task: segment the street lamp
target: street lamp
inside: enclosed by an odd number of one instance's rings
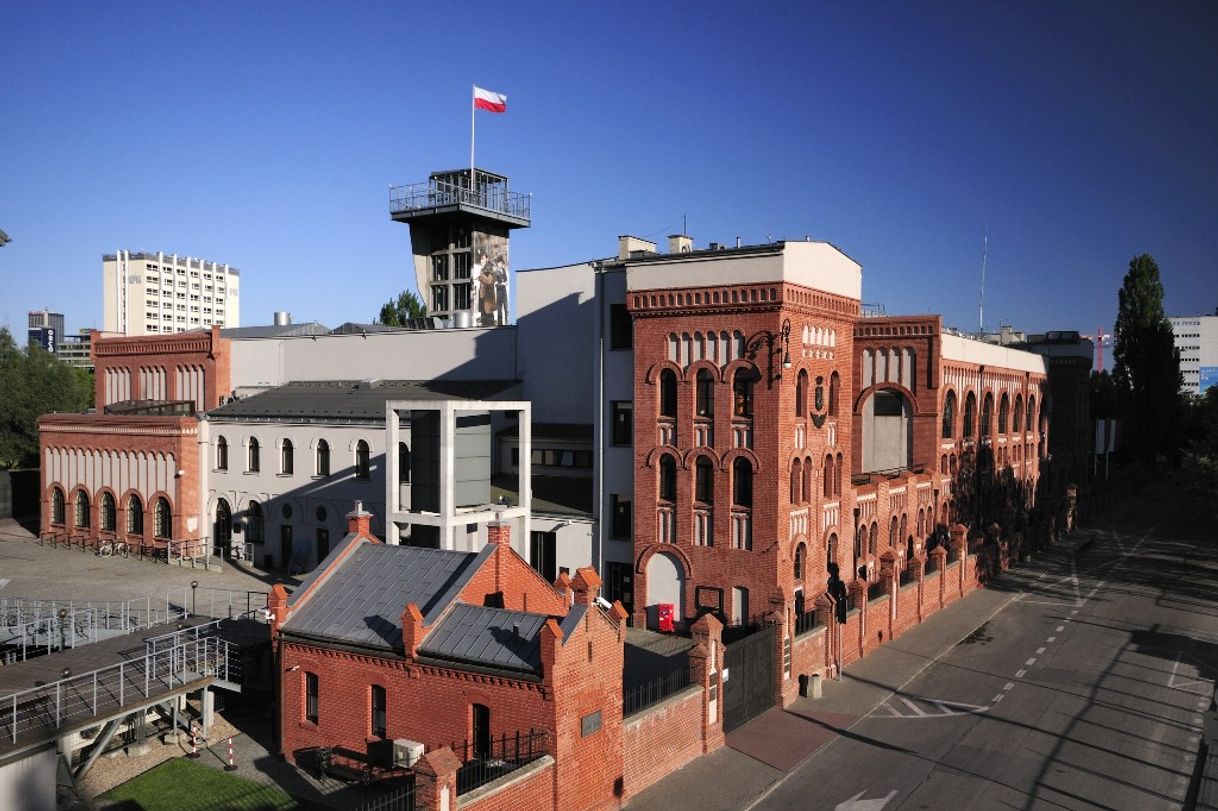
[[[60,649],[63,650],[66,646],[66,622],[68,615],[68,609],[64,608],[60,608],[57,613],[59,621],[59,626],[61,641]]]
[[[755,361],[764,344],[766,348],[767,360],[767,371],[769,375],[769,382],[781,378],[783,370],[791,369],[793,365],[789,351],[790,334],[792,329],[790,319],[785,317],[781,329],[777,333],[772,331],[764,331],[757,334],[750,342],[746,348],[746,354],[749,359]],[[774,372],[774,355],[780,355],[780,368]]]
[[[193,580],[190,584],[192,591],[192,607],[191,611],[192,615],[197,613],[197,589],[199,584],[197,580]]]

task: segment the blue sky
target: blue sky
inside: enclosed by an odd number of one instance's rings
[[[533,194],[533,226],[513,236],[512,267],[548,266],[615,253],[618,233],[663,237],[680,230],[683,216],[697,244],[805,237],[829,240],[864,265],[864,300],[884,303],[889,313],[942,312],[949,324],[975,329],[983,232],[990,231],[985,320],[1031,330],[1112,328],[1117,291],[1130,257],[1148,251],[1163,269],[1168,313],[1213,312],[1218,301],[1218,7],[1211,3],[597,3],[7,3],[0,42],[0,225],[15,241],[0,250],[0,322],[22,330],[27,310],[44,306],[66,313],[69,330],[101,323],[101,254],[120,248],[174,252],[227,262],[242,269],[242,324],[268,323],[275,309],[331,324],[370,319],[392,293],[411,286],[408,229],[387,215],[387,187],[468,163],[470,83],[508,94],[507,115],[478,114],[478,163]]]

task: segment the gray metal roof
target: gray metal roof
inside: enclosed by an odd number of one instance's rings
[[[297,324],[279,325],[258,325],[254,326],[225,328],[220,330],[220,336],[231,339],[264,338],[294,337],[330,334],[330,329],[316,320]]]
[[[518,381],[425,381],[391,380],[349,381],[304,381],[292,382],[234,401],[208,412],[208,419],[240,421],[245,420],[339,421],[384,424],[386,403],[391,400],[436,400],[455,399],[472,400],[495,399],[516,385]]]
[[[539,632],[549,617],[545,615],[458,603],[428,635],[418,651],[430,656],[489,667],[534,672],[541,667]]]
[[[425,624],[433,623],[490,555],[494,547],[489,545],[479,554],[364,542],[305,597],[306,587],[298,588],[293,596],[304,604],[292,612],[284,625],[285,631],[399,652],[403,651],[401,615],[408,603],[415,603],[423,614]]]

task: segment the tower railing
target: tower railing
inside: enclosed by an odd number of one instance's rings
[[[425,182],[390,187],[390,212],[393,214],[459,205],[469,206],[500,214],[527,220],[531,218],[531,194],[511,191],[503,184],[478,183],[472,189],[467,185],[433,179]]]

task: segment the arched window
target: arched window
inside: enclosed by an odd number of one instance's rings
[[[834,467],[834,461],[832,455],[828,455],[825,459],[823,473],[823,495],[827,498],[832,497],[833,493]]]
[[[942,416],[942,439],[952,439],[955,435],[955,424],[956,396],[954,391],[948,391],[945,398],[943,415]]]
[[[891,519],[888,543],[889,548],[894,548],[899,538],[898,518],[894,515]]]
[[[232,518],[230,505],[227,500],[220,498],[217,503],[214,530],[215,543],[223,550],[227,548],[232,538]]]
[[[113,494],[108,491],[102,493],[99,503],[99,517],[100,529],[104,531],[112,532],[116,530],[116,504]]]
[[[126,513],[126,522],[128,535],[137,536],[143,536],[144,514],[142,500],[134,493],[129,496]]]
[[[838,414],[840,391],[840,377],[835,370],[831,375],[830,380],[829,394],[828,413],[831,416],[837,416]]]
[[[974,429],[976,406],[976,398],[974,392],[969,392],[966,397],[965,404],[963,422],[963,437],[974,437]]]
[[[290,439],[283,439],[281,446],[280,473],[285,475],[293,473],[294,465],[294,446]]]
[[[752,418],[753,413],[754,375],[752,369],[738,368],[735,372],[733,378],[733,391],[734,397],[733,414],[738,417]]]
[[[315,457],[315,475],[322,476],[328,476],[330,473],[330,447],[326,440],[322,439],[317,442]]]
[[[804,576],[805,559],[806,555],[806,545],[801,543],[796,546],[794,557],[794,578],[797,585],[803,580]]]
[[[704,368],[698,371],[696,378],[696,415],[702,417],[714,417],[714,377],[710,371]]]
[[[74,500],[74,526],[77,528],[88,528],[90,524],[89,517],[89,500],[87,494],[82,490],[78,490],[75,495]]]
[[[713,469],[711,461],[706,456],[698,456],[695,465],[695,500],[702,504],[712,504],[714,499],[714,488]]]
[[[808,412],[807,403],[807,395],[809,383],[809,377],[806,370],[801,369],[798,374],[796,384],[795,415],[797,419],[801,419],[806,418]]]
[[[675,373],[670,369],[663,369],[660,375],[660,417],[676,418],[677,409],[677,382]]]
[[[837,547],[838,539],[836,533],[832,533],[828,538],[826,553],[827,567],[836,564],[837,556]]]
[[[254,437],[250,437],[247,449],[247,471],[252,472],[258,472],[260,469],[260,448],[259,441]]]
[[[813,460],[809,457],[805,457],[803,464],[803,481],[802,498],[805,503],[811,501],[812,497],[813,477]]]
[[[355,454],[355,478],[366,479],[370,477],[370,449],[368,443],[363,440],[359,440],[356,445]]]
[[[864,556],[867,545],[867,538],[868,530],[866,525],[860,525],[856,531],[854,551],[854,557],[856,564]]]
[[[225,436],[218,436],[216,443],[216,461],[215,466],[218,471],[227,471],[228,467],[228,444]]]
[[[660,457],[659,474],[659,500],[672,503],[676,503],[676,461],[670,454],[665,454]]]
[[[919,538],[924,537],[926,533],[925,520],[925,512],[923,509],[919,509],[916,526],[916,533]]]
[[[172,535],[172,514],[168,500],[164,497],[158,497],[155,506],[155,537],[160,538],[170,538]]]
[[[877,555],[878,551],[878,523],[873,521],[870,528],[869,537],[869,554],[873,556]]]
[[[247,509],[245,534],[247,542],[255,543],[259,543],[263,542],[264,536],[264,527],[263,512],[260,504],[255,501],[250,501]]]
[[[1004,392],[1001,398],[999,407],[998,434],[1006,434],[1009,421],[1009,413],[1010,403],[1008,395]]]
[[[50,519],[52,525],[63,525],[65,522],[65,501],[63,491],[58,487],[54,487],[51,494],[50,505],[51,516]]]
[[[798,504],[802,502],[802,463],[800,459],[795,459],[792,463],[790,477],[790,501],[792,505]]]
[[[900,529],[898,539],[907,537],[908,532],[908,518],[907,514],[902,514],[900,517]]]
[[[957,469],[957,458],[954,453],[949,456],[948,471],[950,476],[955,476]]]
[[[1027,431],[1034,431],[1039,430],[1039,426],[1035,422],[1035,397],[1030,395],[1027,402],[1026,417],[1025,423]]]
[[[1021,394],[1016,395],[1014,409],[1012,416],[1013,420],[1013,431],[1017,433],[1021,432],[1022,428],[1023,410],[1023,399]]]
[[[733,505],[751,508],[753,497],[753,473],[751,464],[746,457],[737,457],[733,463]]]
[[[843,454],[839,453],[836,458],[834,482],[834,496],[841,497],[841,490],[842,480],[844,473],[844,459]]]
[[[398,481],[400,485],[411,482],[411,453],[408,445],[404,442],[398,442]]]
[[[983,438],[991,436],[993,409],[993,397],[991,393],[986,393],[984,397],[981,416],[980,436]]]

